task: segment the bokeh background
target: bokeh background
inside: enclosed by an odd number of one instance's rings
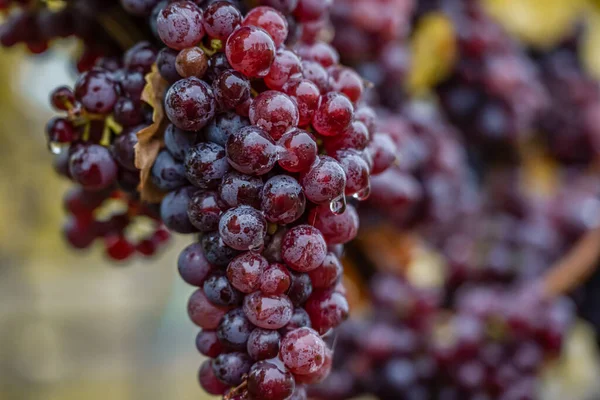
[[[195,352],[193,343],[197,330],[187,317],[185,304],[192,290],[176,276],[175,259],[188,240],[175,237],[166,251],[150,260],[138,259],[125,265],[110,264],[97,249],[76,253],[64,243],[58,231],[63,217],[59,204],[68,184],[60,179],[49,166],[52,158],[46,147],[43,124],[54,114],[47,103],[47,92],[61,84],[72,84],[75,77],[69,61],[77,49],[75,44],[66,41],[44,55],[29,57],[22,48],[0,49],[0,399],[21,400],[120,399],[190,399],[201,400],[209,397],[198,388],[195,371],[201,363],[201,356]],[[551,43],[568,29],[586,2],[582,0],[489,0],[489,9],[515,35],[543,46]],[[580,322],[570,337],[564,359],[549,369],[545,380],[544,399],[598,399],[600,370],[596,346],[590,328]],[[600,13],[589,12],[587,23],[589,28],[584,57],[589,68],[600,76]],[[425,72],[432,56],[426,54],[421,62]]]

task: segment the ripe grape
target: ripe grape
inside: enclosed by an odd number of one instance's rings
[[[278,329],[283,327],[291,320],[293,309],[293,305],[286,295],[266,295],[258,291],[246,296],[244,300],[243,310],[250,321],[255,325],[261,328],[268,329]]]
[[[118,99],[118,91],[117,86],[108,73],[102,70],[93,70],[85,73],[77,80],[74,91],[75,97],[89,112],[103,114],[107,114],[111,112]]]
[[[207,35],[212,38],[223,40],[226,40],[235,29],[241,24],[242,16],[239,10],[234,5],[227,1],[216,1],[207,7],[204,13],[203,25]]]
[[[163,191],[170,191],[186,185],[187,183],[185,167],[174,159],[168,151],[163,150],[158,154],[151,171],[152,180],[159,189]]]
[[[299,77],[302,70],[301,61],[297,55],[291,51],[287,50],[278,50],[273,63],[270,68],[269,72],[264,79],[265,83],[270,89],[277,90],[282,90],[287,83],[293,78]]]
[[[197,187],[204,188],[215,187],[218,181],[220,181],[230,168],[226,158],[226,153],[224,148],[214,143],[208,142],[203,142],[197,144],[189,149],[185,157],[185,172],[188,180]]]
[[[218,76],[213,83],[213,88],[216,99],[222,109],[232,109],[238,107],[249,99],[251,95],[251,88],[249,80],[237,71],[231,70],[226,70]]]
[[[188,216],[191,223],[201,232],[208,232],[216,230],[218,227],[220,217],[222,212],[218,204],[218,195],[214,192],[208,192],[198,191],[192,196],[188,205]]]
[[[220,381],[231,387],[234,387],[240,385],[245,374],[248,373],[252,364],[251,360],[246,353],[236,352],[224,353],[216,357],[212,362],[212,368],[215,375]]]
[[[262,199],[261,208],[267,220],[272,223],[285,224],[291,223],[298,219],[304,213],[305,205],[305,198],[300,184],[292,177],[285,175],[277,175],[266,182],[262,191]]]
[[[235,289],[222,271],[214,272],[203,282],[203,289],[206,297],[211,303],[218,306],[227,307],[238,305],[241,301],[243,297],[241,293]]]
[[[295,383],[293,375],[288,371],[279,362],[270,361],[260,361],[254,364],[250,370],[248,380],[248,392],[256,398],[267,400],[283,400],[287,399],[293,394],[295,387]]]
[[[291,98],[280,91],[270,90],[262,93],[255,98],[252,103],[249,110],[249,117],[252,124],[261,128],[275,140],[277,140],[289,129],[297,126],[299,119],[298,108]]]
[[[317,333],[312,328],[303,327],[290,332],[285,335],[281,343],[281,358],[288,369],[294,374],[305,375],[316,372],[323,365],[325,361],[326,344]]]
[[[191,77],[178,81],[169,88],[165,97],[165,111],[170,121],[179,129],[190,131],[198,131],[209,123],[215,115],[216,104],[212,90],[208,84],[201,80],[195,77]]]
[[[316,162],[311,165],[310,169],[301,175],[300,183],[304,189],[304,193],[309,200],[317,204],[327,203],[344,195],[346,183],[346,177],[343,169],[339,163],[331,157],[325,156],[319,156]]]
[[[118,167],[107,148],[97,145],[92,144],[78,147],[71,156],[69,162],[69,173],[73,180],[74,180],[88,190],[99,190],[108,188],[114,183],[117,177]]]
[[[196,338],[196,346],[199,352],[204,355],[208,357],[213,358],[217,356],[222,353],[224,349],[217,336],[216,332],[212,330],[208,330],[202,329],[198,334]]]
[[[247,126],[230,135],[226,145],[227,157],[231,165],[240,172],[251,175],[262,175],[270,171],[274,166],[277,160],[277,148],[273,140],[262,128],[255,126]]]
[[[204,28],[202,23],[203,17],[202,10],[191,1],[179,1],[169,4],[159,12],[157,19],[157,31],[160,38],[166,45],[175,50],[182,50],[193,46],[199,42],[204,35]]]
[[[226,48],[226,55],[230,65],[236,70],[251,78],[263,77],[268,74],[269,69],[275,58],[275,44],[267,32],[259,28],[251,26],[243,26],[234,31],[227,39]]]
[[[300,225],[289,230],[285,236],[281,246],[282,256],[287,265],[294,270],[301,272],[307,272],[315,269],[319,267],[325,258],[327,251],[327,246],[321,232],[309,225]]]
[[[240,307],[225,314],[217,329],[217,335],[219,342],[229,350],[242,351],[246,350],[246,345],[249,339],[251,333],[254,329],[254,327],[246,317],[242,309]]]
[[[292,280],[291,274],[284,265],[276,263],[268,265],[264,268],[260,277],[260,289],[262,293],[269,295],[280,295],[286,293],[290,287]]]
[[[238,206],[227,211],[223,214],[219,223],[219,232],[222,239],[228,246],[238,250],[257,250],[262,249],[266,234],[267,224],[265,219],[262,214],[252,207],[248,206]]]
[[[270,7],[260,6],[254,8],[247,13],[242,23],[243,26],[251,26],[264,29],[272,38],[276,47],[281,46],[285,41],[288,35],[288,25],[284,16],[278,11]]]
[[[318,147],[313,136],[304,130],[298,129],[292,129],[287,132],[279,139],[278,144],[281,148],[278,161],[279,165],[286,170],[292,172],[300,172],[308,169],[314,163],[317,158]]]
[[[227,267],[227,275],[233,286],[238,290],[244,293],[251,293],[255,291],[260,287],[263,274],[268,265],[267,260],[259,254],[251,252],[247,252],[238,256],[231,261]]]
[[[272,330],[256,328],[249,335],[247,343],[247,351],[250,356],[253,359],[257,361],[275,358],[278,355],[279,351],[281,336],[276,330]]]
[[[184,281],[191,285],[199,287],[202,286],[207,277],[214,268],[208,261],[205,256],[202,247],[199,243],[195,243],[186,247],[180,254],[178,260],[178,270],[180,275]]]
[[[204,293],[202,289],[197,289],[191,296],[188,303],[188,314],[190,318],[195,324],[204,329],[216,329],[225,313],[227,312],[226,308],[218,307],[210,302]]]
[[[312,122],[313,126],[317,132],[324,136],[335,136],[344,132],[349,126],[352,120],[353,114],[353,108],[352,104],[346,96],[333,92],[322,97],[321,103],[315,112]]]

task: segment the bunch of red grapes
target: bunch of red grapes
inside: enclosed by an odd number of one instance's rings
[[[100,239],[110,259],[123,262],[138,254],[151,257],[172,233],[193,235],[194,241],[181,252],[177,264],[182,280],[197,288],[187,303],[190,319],[200,328],[195,347],[205,358],[197,376],[204,391],[230,400],[346,399],[367,393],[381,399],[439,400],[474,399],[528,400],[540,398],[540,371],[560,354],[576,311],[567,297],[546,295],[540,282],[545,273],[589,232],[600,227],[600,181],[593,166],[600,153],[600,135],[595,123],[600,113],[600,89],[578,60],[577,37],[569,37],[552,51],[529,50],[503,30],[476,0],[217,0],[23,1],[0,0],[0,11],[7,16],[0,28],[0,44],[9,47],[23,42],[32,53],[44,52],[56,38],[77,37],[85,49],[75,61],[79,74],[73,88],[59,87],[51,95],[51,105],[65,115],[51,119],[46,132],[57,172],[75,183],[63,200],[68,216],[63,231],[73,248],[87,248]],[[448,77],[439,78],[427,97],[415,98],[406,90],[408,75],[415,69],[407,39],[420,19],[432,12],[445,17],[453,25],[456,54]],[[399,257],[392,269],[359,240],[359,221],[368,227],[363,236],[383,225],[419,236],[443,263],[442,282],[434,287],[413,283]],[[522,148],[534,138],[553,159],[555,189],[550,197],[535,193],[526,185],[528,155]],[[342,277],[344,256],[356,267],[354,283],[368,287],[366,314],[347,321],[350,309]],[[583,316],[598,325],[594,289],[599,278],[595,276],[573,297]]]

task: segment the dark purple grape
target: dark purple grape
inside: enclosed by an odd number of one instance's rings
[[[177,127],[183,130],[192,131],[198,131],[209,123],[214,117],[216,108],[216,104],[212,90],[208,84],[201,80],[195,77],[191,77],[178,81],[169,88],[165,97],[165,111],[170,121]]]
[[[244,127],[249,125],[249,121],[245,118],[238,115],[232,112],[227,112],[216,115],[218,116],[205,128],[206,140],[212,142],[224,147],[226,146],[229,136],[233,133]]]
[[[100,70],[93,70],[86,72],[80,76],[75,85],[74,95],[77,100],[84,106],[86,110],[92,113],[107,114],[111,112],[118,99],[118,91],[116,83],[112,80],[110,76],[107,72]]]
[[[169,124],[165,131],[164,141],[167,149],[173,157],[175,159],[179,161],[183,161],[187,152],[196,144],[197,138],[197,134],[193,132],[184,131],[177,128],[173,125]]]
[[[210,302],[218,306],[227,307],[234,306],[240,304],[243,297],[243,295],[233,287],[225,274],[221,271],[217,272],[213,272],[203,283],[203,288],[205,295]]]
[[[240,73],[234,70],[225,70],[214,80],[212,86],[215,97],[222,110],[233,109],[247,101],[251,96],[251,88],[250,81]]]
[[[174,159],[168,151],[162,150],[158,155],[153,165],[151,172],[151,178],[156,187],[165,192],[174,190],[187,184],[185,167]]]
[[[231,353],[226,353],[218,355],[212,362],[212,368],[215,375],[220,381],[231,387],[237,386],[241,384],[244,375],[249,372],[252,362],[248,355],[246,353],[236,352]]]
[[[208,142],[202,142],[192,147],[187,153],[185,159],[185,167],[186,175],[189,181],[196,186],[202,188],[212,187],[216,186],[217,182],[223,178],[229,169],[229,165],[226,158],[226,153],[224,148],[214,143]]]
[[[250,335],[255,328],[246,317],[242,309],[238,308],[228,312],[222,319],[217,330],[217,336],[219,340],[227,349],[235,351],[242,351],[246,350],[246,346]]]
[[[142,41],[127,50],[124,56],[124,67],[130,71],[138,71],[145,74],[149,72],[157,57],[157,51],[148,41]],[[152,0],[156,4],[156,0]]]
[[[305,303],[312,293],[313,289],[311,280],[308,274],[297,273],[291,272],[291,278],[292,276],[291,284],[287,292],[288,296],[294,305],[294,306],[298,307]]]
[[[173,83],[183,78],[179,74],[176,69],[176,59],[178,52],[174,50],[167,48],[162,48],[158,54],[156,62],[158,70],[162,78],[163,78],[170,83]]]
[[[215,357],[222,353],[224,349],[217,336],[216,332],[212,330],[201,330],[196,337],[196,346],[198,350],[201,354],[211,358]]]
[[[92,144],[78,147],[71,156],[69,162],[69,173],[73,180],[81,185],[88,190],[98,190],[105,189],[114,184],[117,178],[118,167],[108,149],[99,145]]]
[[[277,331],[265,329],[256,328],[249,335],[247,343],[247,351],[251,358],[257,361],[274,358],[278,355],[279,351],[281,336]]]
[[[283,337],[288,333],[296,329],[306,327],[310,328],[312,327],[309,315],[308,316],[307,312],[302,308],[295,307],[292,317],[287,325],[279,330],[279,331]]]
[[[219,188],[219,195],[221,200],[229,207],[236,207],[240,205],[248,205],[258,209],[261,205],[261,195],[264,184],[261,178],[243,174],[236,172],[229,172],[223,178]]]
[[[222,240],[218,232],[209,232],[211,233],[204,234],[201,240],[202,248],[203,248],[206,259],[212,264],[219,267],[225,267],[238,255],[238,251],[226,245]]]
[[[272,138],[263,130],[256,126],[247,126],[235,132],[229,136],[226,147],[228,160],[233,167],[240,172],[251,175],[262,175],[270,171],[274,166],[277,161],[277,148]]]
[[[275,360],[269,360],[267,361],[260,361],[254,364],[250,370],[248,377],[248,392],[255,398],[265,400],[286,400],[293,394],[295,387],[295,383],[294,376],[279,362]]]
[[[192,197],[188,206],[188,216],[192,224],[201,232],[208,232],[215,231],[218,227],[221,211],[221,210],[218,204],[218,195],[214,192],[209,192],[197,191]]]
[[[191,285],[199,287],[202,286],[207,277],[214,268],[207,260],[203,252],[202,246],[197,242],[186,247],[180,254],[178,260],[178,270],[180,275],[184,281]]]
[[[191,196],[198,190],[193,187],[189,186],[187,187],[180,188],[167,194],[165,198],[162,201],[160,209],[161,217],[164,224],[170,229],[178,233],[187,234],[196,232],[196,229],[189,220],[187,212],[188,207]]]

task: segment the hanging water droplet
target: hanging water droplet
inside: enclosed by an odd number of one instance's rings
[[[360,201],[364,201],[365,200],[369,197],[371,192],[371,187],[369,183],[365,188],[361,190],[354,194],[353,195],[352,197]]]
[[[68,149],[68,144],[66,143],[61,143],[52,141],[48,143],[48,147],[51,152],[51,153],[56,155],[61,154],[67,147]]]
[[[346,199],[344,195],[342,195],[330,201],[330,208],[331,212],[337,215],[343,214],[345,212],[346,208]]]

